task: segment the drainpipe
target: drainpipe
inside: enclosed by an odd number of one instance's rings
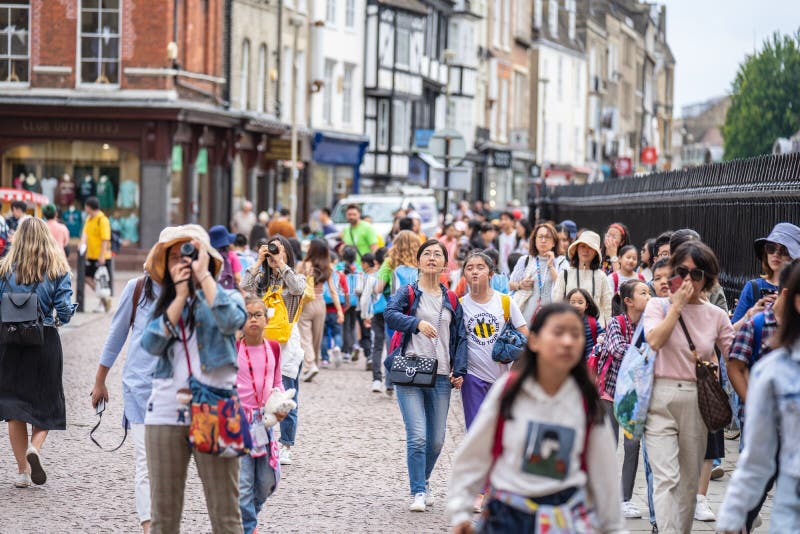
[[[230,108],[231,67],[232,49],[232,0],[225,0],[223,24],[223,29],[225,37],[223,55],[224,53],[224,76],[226,80],[222,96],[223,104],[226,109]]]
[[[279,121],[282,115],[281,102],[282,70],[282,33],[283,23],[282,19],[283,13],[283,0],[278,0],[278,17],[277,40],[276,63],[277,79],[275,95],[275,107],[276,115]]]

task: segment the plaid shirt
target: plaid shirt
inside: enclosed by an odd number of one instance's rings
[[[755,336],[754,318],[748,319],[738,331],[731,349],[728,358],[739,360],[745,363],[749,369],[761,358],[768,354],[772,349],[768,343],[771,337],[776,333],[778,326],[773,308],[770,306],[764,310],[764,322],[761,337],[761,347],[757,358],[753,359]]]
[[[601,370],[604,365],[607,358],[611,357],[613,359],[606,373],[605,388],[605,393],[613,398],[615,393],[617,378],[620,366],[627,350],[632,340],[633,333],[636,329],[636,325],[631,322],[627,315],[622,316],[626,324],[626,330],[623,336],[619,316],[612,317],[607,326],[604,343],[602,360],[598,365]]]

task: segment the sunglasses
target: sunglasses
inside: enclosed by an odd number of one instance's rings
[[[689,269],[683,266],[675,267],[675,272],[681,279],[685,279],[687,275],[690,275],[692,280],[697,282],[701,281],[705,278],[706,274],[702,269]]]
[[[789,257],[788,249],[783,245],[769,242],[765,244],[765,250],[768,255],[778,254],[780,256]]]

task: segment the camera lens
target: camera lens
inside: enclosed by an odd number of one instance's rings
[[[275,255],[279,253],[279,249],[275,243],[273,242],[272,242],[268,244],[268,251],[270,254]]]
[[[180,252],[181,256],[190,258],[193,260],[198,258],[198,252],[195,246],[190,242],[186,242],[181,245]]]

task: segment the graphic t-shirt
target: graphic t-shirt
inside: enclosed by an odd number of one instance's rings
[[[501,364],[492,360],[492,349],[505,325],[505,321],[500,293],[496,291],[491,300],[484,304],[474,302],[471,295],[465,296],[462,301],[463,318],[467,334],[468,350],[468,373],[486,382],[494,382],[509,369],[510,364]],[[519,308],[514,301],[510,299],[510,315],[511,323],[516,329],[527,324]]]

